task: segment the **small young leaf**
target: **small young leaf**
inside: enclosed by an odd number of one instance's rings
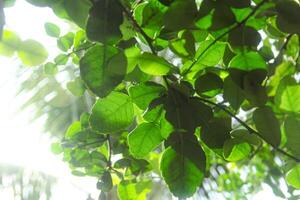
[[[45,22],[44,28],[45,26],[45,30],[46,32],[49,36],[58,38],[60,35],[60,28],[56,25],[52,23],[48,22],[46,24]]]

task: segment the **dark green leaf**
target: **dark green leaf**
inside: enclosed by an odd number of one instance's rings
[[[230,138],[231,125],[231,121],[230,119],[216,118],[210,121],[209,121],[207,125],[202,127],[200,136],[202,141],[209,147],[212,148],[220,149],[224,147],[223,146],[226,140]]]
[[[180,137],[175,139],[178,141],[172,141],[173,144],[166,149],[163,153],[161,159],[160,168],[162,175],[170,190],[176,197],[183,198],[191,197],[195,193],[197,189],[200,185],[204,177],[206,166],[206,159],[205,154],[201,147],[197,142],[196,138],[193,137],[189,138],[185,134],[179,133],[172,133],[175,134],[183,134],[177,136]]]
[[[91,7],[88,20],[87,23],[86,30],[87,36],[89,39],[103,43],[113,43],[117,40],[121,38],[122,35],[119,27],[122,23],[123,21],[123,17],[122,10],[119,4],[115,1],[112,1],[100,0],[93,3],[95,4]]]
[[[209,97],[213,97],[221,92],[221,91],[223,87],[223,82],[221,78],[215,74],[213,73],[207,73],[197,78],[195,84],[195,89],[197,93],[197,94],[202,95]]]
[[[284,32],[291,33],[296,33],[300,34],[300,7],[299,2],[298,2],[291,0],[279,0],[276,5],[276,9],[278,13],[276,24],[277,24],[278,28]]]
[[[109,171],[105,171],[100,179],[97,183],[97,188],[102,191],[107,192],[109,192],[112,188],[113,186],[112,179],[111,175]]]
[[[253,116],[253,120],[255,124],[257,130],[263,139],[270,144],[275,147],[279,146],[279,145],[281,141],[281,135],[279,123],[270,107],[265,106],[259,108],[254,111]]]
[[[178,31],[192,26],[196,17],[197,9],[196,5],[194,0],[187,0],[183,1],[179,0],[175,0],[170,6],[165,14],[163,18],[163,22],[167,30],[171,30]],[[178,20],[173,20],[176,19]]]
[[[86,52],[84,56],[80,61],[80,72],[82,80],[84,81],[86,85],[92,92],[101,97],[108,95],[112,90],[120,84],[124,77],[126,72],[126,67],[127,65],[126,58],[123,52],[119,52],[117,48],[106,46],[98,45],[91,48]]]
[[[284,130],[286,137],[287,142],[286,145],[287,147],[291,152],[297,156],[300,156],[300,120],[297,119],[291,116],[285,119],[284,126]]]

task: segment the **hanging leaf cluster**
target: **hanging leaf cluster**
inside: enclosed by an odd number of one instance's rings
[[[45,32],[56,40],[61,53],[52,61],[45,62],[48,54],[40,44],[32,40],[22,41],[14,32],[5,30],[0,45],[0,54],[11,57],[16,52],[24,65],[33,66],[42,65],[46,74],[54,76],[59,72],[59,66],[70,65],[75,67],[73,78],[67,85],[67,89],[77,98],[88,97],[93,104],[75,121],[69,127],[61,141],[52,145],[54,153],[63,153],[64,160],[69,163],[73,174],[93,176],[99,178],[97,188],[101,190],[101,199],[116,185],[120,199],[146,199],[154,183],[153,176],[163,179],[174,196],[183,199],[194,195],[212,175],[211,171],[217,169],[216,163],[233,163],[247,166],[255,156],[269,160],[266,166],[276,166],[275,159],[280,159],[284,165],[279,171],[286,176],[287,183],[295,188],[300,188],[299,168],[300,154],[300,92],[299,77],[300,65],[299,52],[300,20],[300,2],[292,0],[146,0],[140,1],[128,0],[26,0],[31,4],[42,7],[50,7],[57,16],[68,20],[78,26],[78,31],[61,35],[60,27],[50,22],[45,24]],[[268,176],[264,175],[265,182],[276,185]],[[224,179],[239,178],[224,174]],[[280,196],[285,195],[278,191],[274,192]]]

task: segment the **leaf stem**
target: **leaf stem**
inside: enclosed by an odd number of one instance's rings
[[[256,12],[264,3],[268,1],[269,0],[264,0],[258,4],[257,5],[248,15],[248,16],[243,19],[242,21],[237,23],[229,29],[220,35],[211,43],[203,50],[199,56],[195,59],[187,70],[183,72],[182,76],[184,76],[189,73],[189,72],[199,60],[211,47],[221,39],[232,31],[236,29],[245,23],[246,23],[247,20],[256,13]]]
[[[237,117],[237,116],[227,109],[222,105],[218,104],[206,99],[198,97],[200,98],[198,99],[204,102],[215,106],[221,109],[236,120],[249,131],[249,132],[254,134],[258,136],[265,141],[264,137],[258,132],[252,128],[243,121]],[[275,145],[270,144],[275,150],[284,155],[292,159],[296,162],[300,162],[300,158],[298,158],[286,152],[278,147],[274,146]]]

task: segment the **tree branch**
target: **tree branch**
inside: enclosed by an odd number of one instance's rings
[[[206,52],[217,42],[232,31],[236,29],[245,23],[246,23],[247,20],[256,13],[256,12],[264,3],[268,1],[269,0],[264,0],[258,4],[257,5],[248,15],[248,16],[243,19],[242,21],[237,23],[228,30],[220,35],[211,43],[207,46],[199,56],[195,59],[187,70],[183,72],[182,76],[185,76],[193,67]]]
[[[202,98],[199,97],[200,100],[204,102],[215,106],[221,109],[229,115],[235,119],[243,126],[250,132],[248,133],[252,133],[258,136],[263,140],[265,141],[264,137],[258,132],[252,128],[243,121],[236,116],[230,111],[223,106],[219,104],[213,102],[209,100]],[[286,152],[278,147],[274,146],[275,145],[270,144],[275,150],[284,155],[292,159],[296,162],[300,162],[300,158],[298,158]],[[267,143],[269,144],[268,141]]]

